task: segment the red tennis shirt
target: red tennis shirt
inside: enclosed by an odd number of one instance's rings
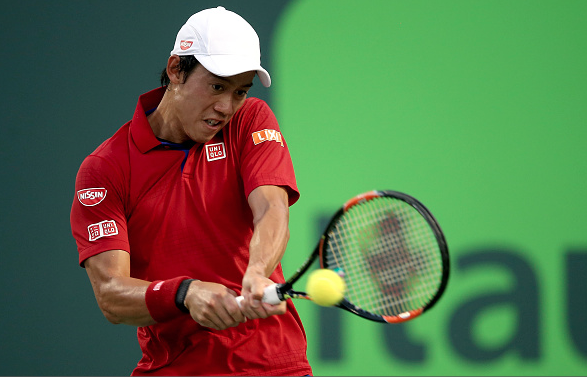
[[[223,129],[209,142],[191,146],[163,143],[156,138],[145,114],[158,106],[166,88],[159,88],[140,96],[133,118],[84,160],[77,174],[76,191],[71,213],[72,232],[77,244],[80,264],[90,257],[108,250],[119,249],[129,252],[131,259],[131,276],[146,281],[162,280],[183,276],[222,284],[240,293],[242,279],[248,263],[249,245],[253,232],[252,213],[246,200],[251,191],[260,185],[278,185],[288,190],[290,206],[299,198],[291,157],[274,115],[266,103],[259,99],[249,98]],[[139,328],[137,334],[143,355],[132,375],[304,375],[312,373],[306,357],[306,337],[301,321],[292,303],[289,299],[287,314],[256,320],[250,320],[236,327],[220,331],[200,326],[187,314],[170,321]],[[270,277],[274,282],[285,282],[280,264]]]

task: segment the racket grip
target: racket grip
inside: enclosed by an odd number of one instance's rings
[[[280,300],[280,296],[278,290],[278,284],[273,284],[268,286],[264,289],[264,293],[262,301],[269,304],[274,305],[275,305],[279,304],[282,300]],[[242,302],[244,298],[243,296],[242,296],[235,297],[240,308]]]

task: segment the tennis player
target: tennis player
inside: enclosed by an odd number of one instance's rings
[[[306,355],[306,338],[303,326],[291,300],[274,306],[260,302],[266,285],[285,282],[280,263],[289,238],[289,207],[300,198],[287,145],[272,111],[262,99],[246,98],[256,76],[266,88],[271,84],[270,74],[260,65],[259,39],[253,28],[240,16],[221,7],[196,12],[180,29],[162,76],[162,86],[140,96],[133,117],[83,161],[76,177],[76,193],[71,212],[71,228],[78,247],[80,265],[86,269],[100,309],[111,323],[136,326],[143,355],[132,375],[307,375],[312,373]],[[235,300],[238,295],[245,296],[241,308]]]

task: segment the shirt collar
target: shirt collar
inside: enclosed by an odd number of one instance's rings
[[[150,110],[158,106],[165,92],[166,87],[160,87],[143,94],[139,97],[133,118],[130,125],[130,130],[132,138],[137,147],[141,153],[145,153],[161,144],[161,143],[155,136],[145,113]]]

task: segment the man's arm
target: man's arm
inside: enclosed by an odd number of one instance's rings
[[[96,255],[86,260],[84,265],[92,285],[97,302],[104,315],[113,324],[125,324],[139,326],[148,326],[156,323],[150,314],[146,306],[145,295],[150,282],[136,279],[130,277],[130,255],[124,250],[111,250]]]
[[[125,250],[110,250],[88,258],[84,263],[99,306],[106,318],[114,324],[125,324],[137,326],[147,326],[157,323],[151,315],[146,303],[146,294],[151,282],[130,277],[130,256]],[[235,299],[237,293],[222,285],[208,282],[192,281],[189,288],[188,294],[184,302],[194,320],[203,326],[220,330],[235,326],[246,320]]]
[[[273,283],[269,278],[283,257],[289,238],[289,213],[288,194],[284,188],[276,186],[260,186],[253,190],[249,196],[248,201],[253,214],[254,232],[249,248],[250,256],[248,267],[244,276],[242,293],[244,297],[243,306],[243,313],[249,318],[265,318],[270,315],[286,313],[286,302],[274,306],[266,304],[260,305],[259,301],[263,298],[263,288]]]

